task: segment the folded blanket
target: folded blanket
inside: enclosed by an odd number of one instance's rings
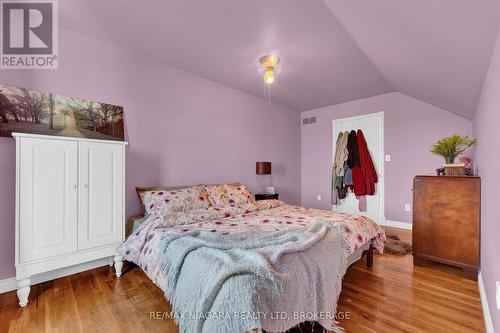
[[[332,226],[318,221],[308,228],[287,229],[270,232],[254,231],[223,235],[199,230],[181,234],[169,234],[162,240],[161,273],[168,282],[168,288],[165,294],[172,304],[181,333],[228,333],[243,332],[255,329],[263,329],[269,332],[283,332],[305,321],[316,321],[326,329],[336,332],[342,331],[335,320],[336,307],[341,288],[341,282],[347,267],[347,259],[345,255],[345,242],[340,235],[339,225]]]

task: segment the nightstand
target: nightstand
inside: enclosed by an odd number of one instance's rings
[[[260,200],[265,200],[276,199],[276,201],[279,197],[279,195],[278,193],[272,194],[257,193],[256,195],[255,193],[255,200],[259,201]]]

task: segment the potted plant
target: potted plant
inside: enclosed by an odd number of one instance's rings
[[[444,137],[437,142],[431,146],[431,150],[430,150],[433,154],[442,156],[445,160],[445,164],[444,166],[446,175],[465,175],[465,168],[464,164],[454,164],[456,157],[461,154],[466,150],[477,143],[477,139],[470,138],[468,135],[463,136],[456,134],[448,137]]]

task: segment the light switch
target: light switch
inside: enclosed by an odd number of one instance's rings
[[[391,160],[391,155],[385,155],[385,160],[386,162],[390,162]]]
[[[321,195],[317,195],[317,201],[321,201],[322,199]]]
[[[405,204],[404,207],[405,212],[410,212],[411,210],[411,205],[409,204]]]

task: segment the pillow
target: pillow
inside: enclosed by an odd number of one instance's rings
[[[206,191],[207,192],[212,204],[215,206],[224,206],[228,204],[229,200],[228,196],[228,192],[226,188],[226,185],[222,184],[216,184],[214,185],[204,185],[204,187]]]
[[[148,214],[159,214],[173,211],[178,212],[187,212],[194,209],[205,209],[211,206],[208,195],[204,188],[200,186],[193,186],[191,187],[183,188],[176,190],[160,191],[147,191],[143,193],[143,203]]]
[[[144,216],[148,216],[149,214],[145,207],[145,197],[146,193],[151,192],[163,192],[177,190],[184,189],[195,186],[193,185],[189,185],[187,186],[165,187],[136,187],[136,192],[140,200],[140,202],[142,206]]]
[[[231,205],[238,205],[251,204],[255,203],[255,200],[252,194],[248,189],[247,186],[239,184],[240,185],[226,185],[226,189],[229,201],[227,202]]]
[[[212,204],[219,207],[231,205],[236,206],[255,203],[253,196],[246,186],[238,183],[234,183],[232,184],[223,184],[205,185],[204,189],[205,188],[210,198]]]

